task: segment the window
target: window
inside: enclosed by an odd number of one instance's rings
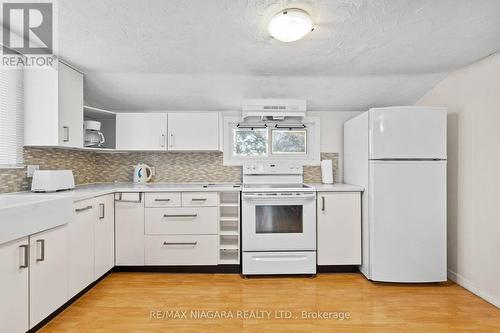
[[[23,161],[24,121],[23,116],[24,111],[23,107],[24,101],[24,90],[23,69],[0,69],[0,168],[19,167],[22,165]]]
[[[268,133],[267,129],[244,129],[236,128],[233,130],[234,136],[233,143],[233,154],[236,156],[266,156],[268,151]]]
[[[272,130],[272,154],[306,154],[307,148],[307,130]]]
[[[242,165],[246,163],[271,160],[275,161],[282,160],[292,161],[304,165],[319,165],[320,159],[320,117],[306,117],[299,119],[292,119],[288,121],[279,121],[263,120],[258,117],[249,117],[244,120],[237,116],[225,116],[224,120],[223,151],[223,165]]]

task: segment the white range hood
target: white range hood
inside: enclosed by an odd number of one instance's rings
[[[242,118],[244,119],[248,117],[267,117],[274,120],[282,120],[286,117],[305,117],[306,113],[306,100],[300,99],[244,99],[242,105]]]

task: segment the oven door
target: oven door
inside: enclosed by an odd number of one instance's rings
[[[294,193],[287,195],[282,195],[274,193],[243,193],[242,198],[242,247],[244,251],[271,251],[278,250],[282,251],[303,250],[316,250],[316,193]]]

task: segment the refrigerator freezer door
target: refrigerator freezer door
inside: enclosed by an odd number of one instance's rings
[[[438,161],[402,162],[371,161],[370,168],[369,213],[371,274],[370,278],[375,281],[398,282],[431,282],[446,281],[447,276],[446,255],[446,161]]]
[[[446,109],[442,108],[408,107],[393,107],[391,108],[378,108],[369,110],[369,130],[370,134],[369,143],[369,159],[446,159]]]

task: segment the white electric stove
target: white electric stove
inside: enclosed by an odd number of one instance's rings
[[[315,189],[303,183],[303,167],[290,162],[262,162],[243,165],[242,212],[242,275],[295,274],[316,274],[316,196]]]

